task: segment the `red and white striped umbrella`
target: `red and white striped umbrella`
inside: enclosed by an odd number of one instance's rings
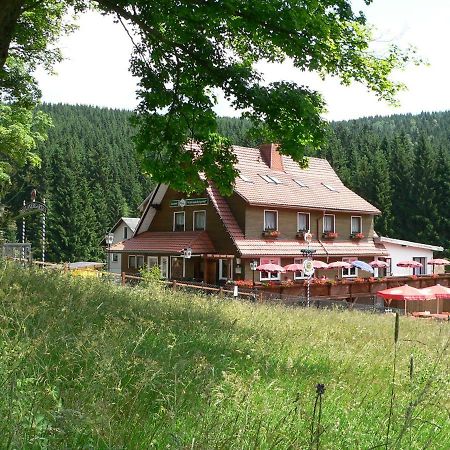
[[[423,264],[419,263],[421,262],[410,260],[403,260],[405,261],[401,261],[396,264],[399,267],[415,268],[419,268],[423,267]]]
[[[263,264],[256,267],[256,270],[265,272],[269,272],[284,273],[285,271],[285,269],[281,266],[276,264],[270,263],[266,264]]]
[[[450,288],[448,288],[439,284],[420,289],[424,294],[428,295],[433,295],[435,298],[440,299],[450,299]]]
[[[385,268],[389,267],[389,263],[388,263],[385,261],[376,260],[371,262],[370,261],[369,265],[374,268]]]
[[[398,287],[377,291],[377,295],[382,297],[390,302],[390,300],[404,300],[405,304],[405,316],[407,312],[407,301],[418,300],[429,300],[435,298],[433,294],[425,293],[421,290],[410,286],[405,284],[405,285]]]
[[[431,259],[426,263],[429,265],[450,265],[450,261],[449,261],[445,259]]]
[[[377,295],[382,297],[386,299],[403,300],[428,300],[434,298],[434,295],[429,293],[425,293],[421,290],[405,284],[405,285],[398,287],[377,291]]]
[[[328,269],[336,269],[334,268],[343,269],[349,269],[353,266],[352,265],[346,262],[342,261],[337,261],[328,264]]]
[[[299,264],[293,263],[295,264],[291,264],[284,266],[284,270],[287,272],[294,272],[303,271],[303,264]]]
[[[420,289],[423,293],[433,295],[436,300],[436,313],[439,313],[439,304],[440,304],[439,300],[442,299],[450,299],[450,288],[443,286],[439,284],[435,285]]]
[[[318,260],[313,260],[313,267],[316,269],[327,269],[329,266],[325,262]]]

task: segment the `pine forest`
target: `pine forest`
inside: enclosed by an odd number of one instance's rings
[[[54,122],[47,141],[38,150],[43,163],[39,169],[26,168],[14,177],[13,186],[4,202],[13,217],[25,198],[28,202],[31,190],[36,187],[39,200],[45,197],[49,210],[47,221],[47,260],[52,261],[98,260],[105,258],[100,244],[104,235],[121,216],[137,216],[138,206],[149,192],[152,186],[151,180],[142,173],[139,160],[133,149],[133,129],[129,121],[131,113],[127,111],[85,106],[58,105],[42,106]],[[328,142],[316,155],[327,159],[347,186],[378,207],[384,213],[375,220],[375,229],[381,235],[413,241],[444,246],[446,255],[450,255],[450,112],[367,118],[330,124]],[[248,146],[258,145],[257,139],[249,136],[250,123],[242,119],[222,118],[219,123],[219,131],[229,137],[234,144]],[[27,236],[37,253],[40,248],[40,216],[28,216],[27,221]],[[21,221],[10,221],[5,237],[11,241],[20,239]]]

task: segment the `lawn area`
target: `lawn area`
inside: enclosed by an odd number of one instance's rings
[[[316,310],[254,304],[169,291],[153,287],[124,288],[96,280],[18,268],[3,262],[0,272],[0,448],[110,448],[283,449],[287,448],[356,449],[365,448],[450,449],[450,360],[449,353],[450,323],[400,318],[394,393],[388,445],[385,444],[389,418],[394,352],[394,316],[365,313]],[[316,386],[325,384],[325,391],[315,409]],[[411,355],[414,365],[410,375]]]

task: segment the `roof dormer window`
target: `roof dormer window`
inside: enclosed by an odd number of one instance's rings
[[[338,192],[337,189],[336,189],[332,186],[328,184],[322,182],[321,184],[329,190],[334,192]]]

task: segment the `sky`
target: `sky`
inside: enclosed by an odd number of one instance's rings
[[[414,45],[428,64],[420,67],[410,66],[403,72],[394,74],[395,78],[405,83],[409,89],[399,94],[400,107],[393,107],[379,100],[362,85],[354,84],[349,87],[340,86],[339,80],[331,78],[321,81],[315,74],[298,72],[289,62],[281,64],[258,63],[257,67],[263,74],[266,82],[281,80],[293,81],[308,85],[322,93],[327,104],[327,112],[325,116],[328,120],[346,120],[367,116],[403,113],[419,113],[423,111],[441,111],[450,109],[450,91],[449,87],[450,62],[448,47],[450,40],[450,0],[374,0],[372,5],[366,7],[361,0],[354,0],[355,10],[363,9],[370,23],[376,27],[375,37],[377,46],[393,43],[403,46]],[[79,29],[72,34],[62,38],[60,44],[65,60],[54,68],[58,75],[50,75],[41,70],[36,73],[43,95],[43,101],[53,103],[85,104],[115,108],[132,109],[137,105],[136,94],[137,80],[132,77],[128,70],[132,45],[121,25],[114,23],[112,17],[106,17],[94,12],[87,12],[78,19]],[[239,112],[235,111],[221,95],[215,111],[222,116],[238,116]]]

